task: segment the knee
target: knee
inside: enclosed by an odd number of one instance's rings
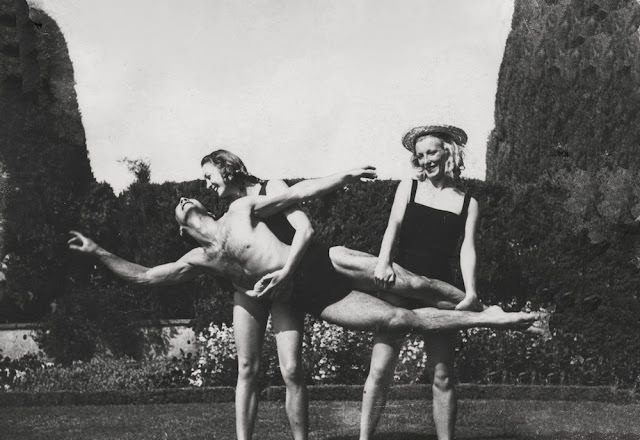
[[[280,369],[282,376],[285,385],[298,385],[304,383],[304,370],[300,362],[294,361],[290,361],[292,362],[280,363]]]
[[[347,250],[344,246],[334,246],[329,249],[329,256],[333,265],[339,267],[343,267],[348,266],[349,262],[349,254]]]
[[[371,384],[377,386],[387,386],[393,381],[393,377],[395,368],[395,362],[389,362],[387,363],[372,364],[368,376],[367,381]]]
[[[434,392],[446,392],[454,390],[454,379],[451,374],[447,371],[441,371],[443,370],[434,372],[432,387]]]
[[[259,359],[247,358],[238,358],[238,380],[252,381],[257,379],[260,369],[260,363]]]
[[[413,312],[409,310],[396,307],[393,307],[384,315],[380,323],[380,326],[382,330],[390,332],[398,332],[405,331],[411,328],[411,319]]]

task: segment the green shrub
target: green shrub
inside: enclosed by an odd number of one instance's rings
[[[19,380],[15,380],[13,385],[4,389],[13,391],[38,392],[67,391],[87,393],[94,392],[119,390],[134,391],[146,391],[165,388],[179,388],[189,386],[188,378],[194,363],[190,356],[168,359],[160,358],[141,362],[125,357],[116,358],[110,357],[97,357],[88,362],[76,361],[69,365],[64,365],[48,363],[40,359],[26,357],[14,362]]]
[[[0,358],[0,390],[5,391],[11,391],[21,387],[32,375],[50,365],[41,356],[29,354],[19,359],[15,360],[8,357]]]

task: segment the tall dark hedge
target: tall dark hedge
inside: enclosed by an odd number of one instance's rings
[[[536,180],[549,171],[564,167],[564,161],[569,160],[579,168],[593,172],[604,166],[636,170],[640,168],[640,41],[640,4],[634,0],[516,0],[513,18],[500,69],[495,104],[495,128],[490,137],[487,152],[487,179],[496,181],[512,178],[520,182]]]
[[[54,298],[62,294],[65,290],[68,259],[64,250],[67,231],[76,221],[81,203],[94,181],[88,160],[84,134],[74,88],[73,70],[62,34],[54,21],[38,10],[30,10],[24,1],[5,1],[2,6],[5,19],[0,21],[0,38],[5,49],[0,56],[0,158],[4,174],[2,190],[3,247],[1,256],[6,264],[6,279],[0,297],[0,319],[35,320],[48,310]]]

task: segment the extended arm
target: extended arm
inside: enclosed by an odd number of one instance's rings
[[[270,196],[259,197],[255,198],[254,205],[251,212],[258,217],[265,218],[303,201],[313,198],[321,196],[343,186],[348,183],[361,179],[375,179],[376,175],[375,168],[370,166],[355,169],[321,178],[305,180],[292,186],[282,193]]]
[[[471,310],[482,310],[478,298],[476,288],[476,265],[477,259],[475,242],[476,238],[477,223],[479,216],[479,207],[477,201],[473,198],[471,198],[468,209],[467,219],[465,225],[465,234],[460,252],[460,264],[462,276],[465,288],[465,298],[456,307],[456,309]]]
[[[385,290],[395,283],[395,273],[392,266],[392,251],[405,215],[406,207],[410,192],[411,185],[411,181],[407,180],[403,180],[399,184],[396,190],[392,207],[386,230],[383,237],[376,267],[374,271],[374,277],[376,285]]]
[[[99,261],[120,278],[132,283],[142,285],[164,285],[175,284],[189,280],[202,273],[199,267],[192,264],[204,256],[202,247],[194,249],[177,261],[149,268],[126,260],[102,248],[90,239],[75,231],[70,231],[72,237],[68,242],[69,248],[75,251],[96,257]]]

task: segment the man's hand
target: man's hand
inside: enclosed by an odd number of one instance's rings
[[[374,271],[374,281],[377,287],[381,290],[387,290],[394,284],[396,279],[396,275],[391,265],[387,264],[378,264]]]
[[[360,180],[365,181],[373,180],[377,178],[377,174],[375,166],[366,166],[364,167],[358,168],[351,170],[347,172],[347,178],[351,181],[355,182]]]
[[[291,273],[285,269],[281,269],[265,275],[254,284],[254,289],[246,292],[250,297],[259,298],[265,296],[281,300],[286,299],[286,295],[290,294],[290,281]]]
[[[82,253],[90,254],[94,254],[99,248],[97,244],[92,240],[88,238],[76,231],[70,231],[72,238],[67,241],[69,249]]]

